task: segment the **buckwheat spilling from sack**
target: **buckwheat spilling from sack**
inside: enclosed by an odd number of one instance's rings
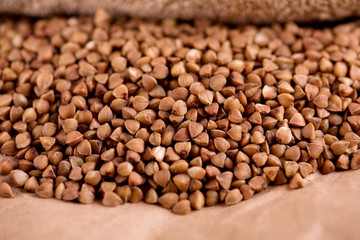
[[[105,206],[115,206],[128,202],[134,203],[142,201],[163,206],[178,214],[186,214],[193,210],[222,203],[233,205],[249,198],[273,184],[288,184],[291,189],[305,187],[304,178],[318,169],[325,174],[338,170],[356,169],[360,168],[360,99],[357,94],[360,89],[360,23],[354,22],[323,29],[300,27],[292,23],[265,27],[245,26],[233,28],[198,20],[191,23],[177,23],[174,19],[157,22],[121,18],[114,20],[104,10],[99,10],[94,17],[56,18],[35,20],[5,18],[0,22],[0,152],[7,156],[0,164],[0,174],[10,174],[11,184],[44,198],[54,198],[88,204],[99,198]],[[0,196],[13,197],[9,184],[3,181],[0,185]]]

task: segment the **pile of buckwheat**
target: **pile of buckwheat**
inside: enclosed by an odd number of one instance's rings
[[[360,165],[360,99],[357,94],[360,89],[360,23],[356,22],[320,29],[299,27],[293,23],[268,27],[245,26],[233,28],[198,20],[192,23],[177,23],[174,19],[160,22],[121,18],[113,21],[104,10],[99,10],[94,17],[56,18],[35,20],[6,18],[0,22],[0,152],[6,156],[0,163],[0,174],[10,174],[11,183],[43,198],[54,198],[88,204],[99,198],[105,206],[114,206],[127,202],[135,203],[142,200],[147,203],[158,204],[178,214],[188,214],[191,210],[223,203],[231,205],[250,198],[270,185],[289,183],[290,188],[305,187],[304,178],[318,169],[325,174],[335,170],[358,169]],[[3,180],[0,186],[0,196],[12,198],[13,194],[9,184]]]

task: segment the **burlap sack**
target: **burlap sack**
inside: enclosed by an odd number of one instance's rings
[[[170,17],[182,19],[206,18],[211,20],[232,23],[253,23],[260,24],[276,22],[294,21],[299,22],[332,21],[360,15],[360,1],[354,0],[313,0],[309,1],[299,0],[0,0],[0,13],[23,14],[34,16],[46,16],[56,14],[93,14],[97,8],[104,8],[114,15],[127,15],[135,17],[158,18],[165,18]]]

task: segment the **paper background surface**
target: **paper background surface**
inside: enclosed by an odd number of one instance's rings
[[[66,202],[53,199],[41,199],[30,193],[24,193],[17,189],[13,189],[16,197],[12,199],[0,199],[0,240],[25,239],[29,240],[48,239],[89,239],[186,239],[304,239],[359,239],[360,233],[360,171],[334,172],[328,175],[312,174],[307,179],[307,187],[296,190],[289,190],[287,185],[279,186],[274,186],[256,195],[251,199],[232,206],[224,206],[208,207],[185,216],[179,216],[166,209],[143,203],[133,204],[129,203],[112,208],[104,207],[98,202],[88,205]]]

